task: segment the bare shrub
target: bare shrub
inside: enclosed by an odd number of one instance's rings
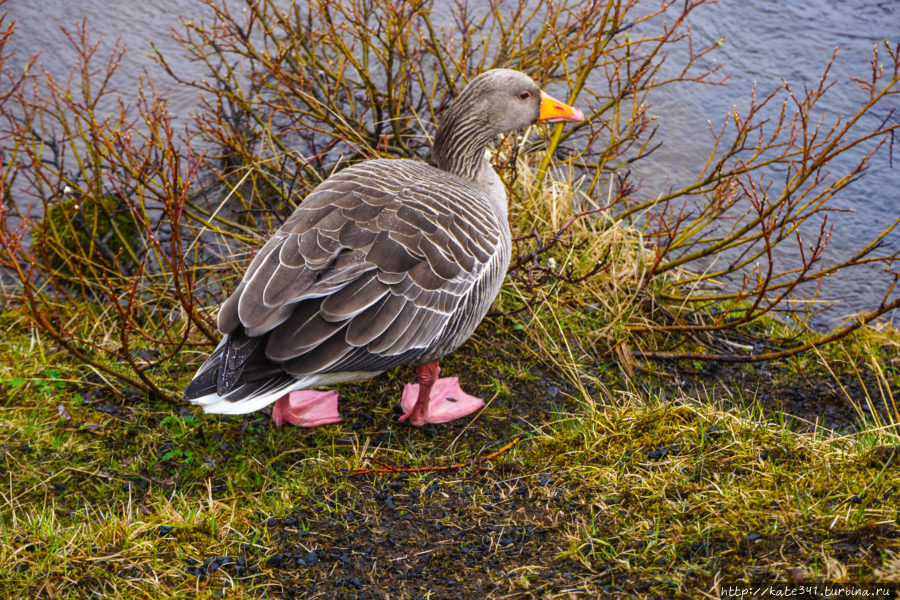
[[[176,134],[166,104],[146,82],[138,109],[128,110],[107,87],[124,49],[101,58],[84,22],[67,35],[80,57],[67,80],[59,82],[32,63],[24,74],[1,70],[5,84],[0,95],[0,148],[3,158],[0,264],[16,281],[4,294],[30,325],[99,371],[168,399],[179,393],[159,370],[178,352],[216,340],[210,310],[233,285],[253,250],[314,185],[344,164],[376,156],[427,157],[436,116],[471,75],[494,66],[518,68],[587,110],[583,124],[503,139],[492,158],[514,194],[511,217],[518,234],[504,310],[534,315],[551,301],[563,313],[606,312],[606,318],[592,320],[581,351],[653,358],[700,357],[725,360],[755,360],[787,355],[839,337],[895,307],[893,255],[881,255],[879,242],[897,225],[896,220],[849,259],[826,265],[821,254],[832,232],[827,217],[831,199],[864,172],[869,156],[890,146],[896,123],[861,132],[858,121],[898,91],[898,48],[884,45],[857,82],[866,96],[854,114],[831,123],[811,119],[828,88],[827,69],[816,88],[799,92],[788,85],[752,102],[747,114],[732,113],[713,135],[716,145],[692,185],[645,198],[630,171],[659,145],[650,114],[649,91],[678,82],[715,85],[723,78],[697,61],[716,46],[696,48],[684,20],[705,1],[665,2],[658,11],[639,12],[633,0],[494,3],[480,12],[457,3],[446,22],[436,23],[431,2],[315,1],[282,7],[274,0],[249,3],[236,14],[224,2],[206,1],[214,16],[207,22],[184,22],[174,35],[208,77],[196,78],[175,71],[160,52],[156,59],[177,82],[200,91],[202,106],[183,134]],[[884,264],[887,292],[881,304],[855,322],[806,344],[754,339],[750,326],[763,317],[786,308],[800,286],[869,262]],[[846,173],[831,172],[835,158],[868,143],[872,148]],[[774,247],[794,243],[803,267],[782,269],[775,261]],[[673,48],[686,49],[684,62],[668,80],[659,75]],[[15,24],[0,20],[0,46],[10,41]],[[771,164],[786,167],[783,182],[765,175]],[[800,235],[802,225],[816,223],[819,234],[809,241]],[[731,275],[741,278],[738,287],[718,284]],[[781,106],[776,118],[762,116],[773,105]],[[602,71],[602,90],[592,83]]]

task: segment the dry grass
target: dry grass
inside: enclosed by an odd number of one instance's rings
[[[900,506],[900,444],[888,429],[862,425],[860,432],[841,435],[822,429],[797,432],[783,416],[747,398],[736,406],[733,389],[714,379],[705,380],[705,392],[599,371],[560,355],[558,364],[536,361],[514,318],[499,316],[485,321],[477,336],[444,366],[491,402],[487,409],[466,423],[418,430],[396,423],[392,408],[406,372],[341,388],[344,423],[316,430],[276,429],[264,415],[223,418],[174,411],[169,405],[127,392],[115,397],[86,367],[20,333],[3,343],[0,397],[3,543],[0,547],[0,595],[45,598],[130,597],[340,597],[407,598],[596,596],[693,598],[742,582],[884,582],[896,577]],[[457,472],[352,478],[349,471],[367,465],[367,456],[410,467],[442,464],[483,455],[519,433],[528,438],[480,473]],[[190,376],[183,368],[173,365],[173,384]],[[16,330],[10,314],[3,314],[4,326]]]

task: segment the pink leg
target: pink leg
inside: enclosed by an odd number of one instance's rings
[[[278,399],[272,409],[272,418],[277,426],[281,426],[285,422],[295,425],[308,428],[340,422],[341,418],[337,409],[338,393],[333,391],[322,392],[311,390],[302,390],[292,392]]]
[[[400,404],[405,412],[400,418],[401,422],[407,420],[414,426],[421,426],[427,423],[445,423],[471,414],[483,407],[485,402],[462,391],[457,378],[437,378],[440,370],[437,361],[417,368],[418,384],[406,384]]]

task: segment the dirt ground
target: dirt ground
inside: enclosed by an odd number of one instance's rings
[[[444,375],[459,376],[465,387],[490,401],[478,419],[416,429],[397,422],[396,396],[411,372],[403,369],[367,383],[341,387],[343,423],[319,430],[277,429],[264,413],[227,417],[204,415],[186,406],[176,409],[129,393],[116,397],[96,389],[83,391],[83,403],[52,415],[57,440],[32,440],[17,434],[4,444],[3,478],[28,474],[43,481],[15,488],[19,515],[52,504],[62,538],[84,527],[85,510],[94,517],[98,540],[60,561],[50,548],[61,543],[37,531],[11,534],[15,573],[36,598],[48,589],[69,590],[69,597],[127,597],[131,590],[170,591],[172,597],[334,598],[365,599],[580,598],[692,598],[721,584],[744,579],[799,581],[834,576],[827,565],[840,564],[845,577],[868,580],[900,546],[900,527],[884,518],[897,505],[896,448],[884,447],[849,459],[825,479],[796,484],[798,475],[830,468],[835,461],[791,438],[822,426],[849,433],[859,425],[847,393],[862,393],[849,377],[839,385],[823,377],[799,377],[782,364],[742,368],[711,365],[697,371],[670,364],[645,381],[631,380],[632,388],[662,390],[622,400],[610,394],[626,387],[613,365],[596,365],[605,382],[587,391],[601,407],[622,405],[606,420],[589,421],[577,391],[555,372],[523,355],[517,344],[481,341],[443,363]],[[521,437],[519,445],[483,466],[443,471],[354,475],[349,466],[361,456],[375,456],[399,466],[431,467],[481,457]],[[104,521],[119,519],[126,506],[141,529],[123,542],[118,532],[103,543]],[[863,516],[829,528],[828,522],[851,510]],[[203,509],[229,524],[204,525]],[[691,408],[677,403],[677,396],[702,399]],[[82,448],[60,456],[53,444]],[[7,407],[22,404],[18,396],[0,398]],[[773,435],[765,420],[788,425]],[[746,481],[762,473],[769,477],[752,488]],[[744,501],[728,493],[752,498],[742,523]],[[731,414],[753,417],[735,427]],[[770,527],[773,517],[785,528]]]
[[[266,553],[251,550],[239,557],[209,557],[184,563],[190,572],[202,578],[219,569],[265,581],[257,588],[262,597],[302,598],[415,599],[623,597],[692,597],[692,582],[702,586],[704,578],[699,572],[695,581],[668,581],[659,573],[644,577],[612,560],[603,570],[572,559],[559,559],[571,542],[571,522],[585,520],[585,492],[559,481],[550,463],[544,471],[499,457],[492,469],[470,476],[466,471],[428,473],[426,485],[421,477],[403,473],[368,475],[352,478],[353,490],[336,493],[322,488],[321,503],[312,510],[260,516],[273,544]],[[858,415],[839,385],[821,378],[797,378],[775,364],[752,369],[712,366],[699,373],[673,367],[668,371],[679,387],[699,391],[732,390],[733,410],[747,410],[754,398],[771,418],[785,418],[793,430],[806,432],[822,426],[846,433],[858,426]],[[509,440],[516,430],[537,435],[553,415],[579,410],[568,394],[574,392],[550,373],[533,371],[528,382],[513,383],[508,398],[500,400],[494,408],[509,409],[506,419],[485,419],[467,431],[462,424],[428,427],[411,435],[437,441],[456,436],[474,453],[493,440]],[[799,558],[802,548],[788,536],[769,536],[749,531],[743,540],[713,539],[703,543],[687,543],[678,548],[686,557],[723,554],[740,563],[759,563],[758,577],[774,577],[776,572],[763,565],[775,556]],[[865,548],[896,543],[900,536],[897,526],[884,526],[867,530],[837,531],[831,536],[810,531],[802,544],[830,543],[837,554],[851,556]],[[372,444],[385,444],[394,431],[382,418],[396,418],[400,412],[378,416],[362,410],[347,414],[352,430],[373,433]],[[477,387],[485,382],[486,374],[469,368],[460,361],[450,361],[446,369]],[[648,460],[660,460],[687,450],[674,445],[644,448]],[[859,383],[843,381],[844,391],[859,390]],[[712,440],[718,435],[715,425],[706,432]],[[657,562],[661,568],[669,559],[661,558]],[[620,510],[629,510],[626,497]]]

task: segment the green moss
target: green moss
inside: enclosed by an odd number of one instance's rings
[[[96,199],[88,195],[66,199],[48,206],[45,216],[35,228],[34,237],[35,254],[43,259],[45,268],[66,275],[85,275],[89,279],[131,272],[138,266],[138,257],[142,244],[138,228],[131,210],[119,197],[108,195]]]

